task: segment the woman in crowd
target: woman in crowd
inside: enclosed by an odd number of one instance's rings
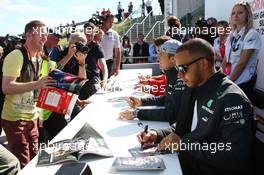
[[[121,52],[122,54],[122,63],[129,63],[130,61],[125,58],[131,56],[131,46],[129,37],[125,35],[122,40]]]
[[[104,34],[104,31],[101,29],[97,29],[99,30],[96,30],[94,37],[94,41],[101,47],[102,42]]]
[[[230,18],[230,24],[232,29],[231,33],[227,39],[226,44],[225,54],[226,58],[224,60],[223,65],[223,69],[228,77],[238,85],[246,94],[252,100],[252,92],[255,84],[256,76],[257,58],[258,52],[261,47],[261,42],[259,33],[253,28],[253,21],[252,12],[249,3],[243,1],[235,4],[232,10]]]
[[[230,31],[229,25],[227,21],[219,21],[217,24],[217,33],[219,37],[214,40],[215,59],[215,66],[218,70],[222,65],[222,62],[224,58],[225,52],[225,45],[226,39],[228,35],[229,29]]]

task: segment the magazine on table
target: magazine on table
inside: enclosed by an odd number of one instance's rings
[[[164,154],[168,154],[172,153],[168,150],[160,151],[158,151],[158,147],[159,145],[157,144],[152,145],[147,147],[138,146],[128,149],[129,153],[134,157],[144,157],[160,155]]]
[[[166,167],[162,158],[156,157],[117,157],[112,165],[112,168],[118,171],[144,171],[148,170],[155,171],[160,171],[166,169]]]
[[[80,161],[85,155],[85,158],[89,158],[89,154],[92,158],[92,156],[105,157],[112,157],[113,155],[102,136],[98,133],[87,123],[85,123],[85,124],[80,130],[74,137],[73,139],[69,139],[63,140],[50,144],[41,145],[38,159],[37,166],[45,166],[62,163],[71,162],[76,162]]]

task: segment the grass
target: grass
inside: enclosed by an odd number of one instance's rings
[[[58,44],[59,45],[63,46],[64,48],[68,46],[68,43],[67,38],[64,38],[60,40]]]
[[[130,19],[130,20],[123,21],[119,23],[114,24],[112,28],[122,37],[126,31],[130,28],[133,23],[134,22],[132,21],[136,19]],[[67,47],[68,46],[68,42],[66,38],[64,38],[60,40],[58,44],[64,47]]]
[[[123,37],[125,33],[133,24],[135,19],[130,19],[123,22],[121,22],[117,24],[116,23],[113,27],[113,31],[114,30],[122,37]]]

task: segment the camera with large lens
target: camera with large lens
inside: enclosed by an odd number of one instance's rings
[[[100,27],[102,26],[103,22],[103,17],[101,16],[94,16],[90,19],[89,20],[88,22],[90,22],[94,24],[95,26]]]
[[[90,50],[90,48],[82,43],[83,42],[77,42],[76,44],[75,42],[77,53],[78,51],[85,54],[87,54]]]

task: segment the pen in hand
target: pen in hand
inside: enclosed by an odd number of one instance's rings
[[[145,125],[144,129],[144,133],[147,134],[148,132],[148,125]],[[141,149],[143,149],[144,142],[141,142]]]

